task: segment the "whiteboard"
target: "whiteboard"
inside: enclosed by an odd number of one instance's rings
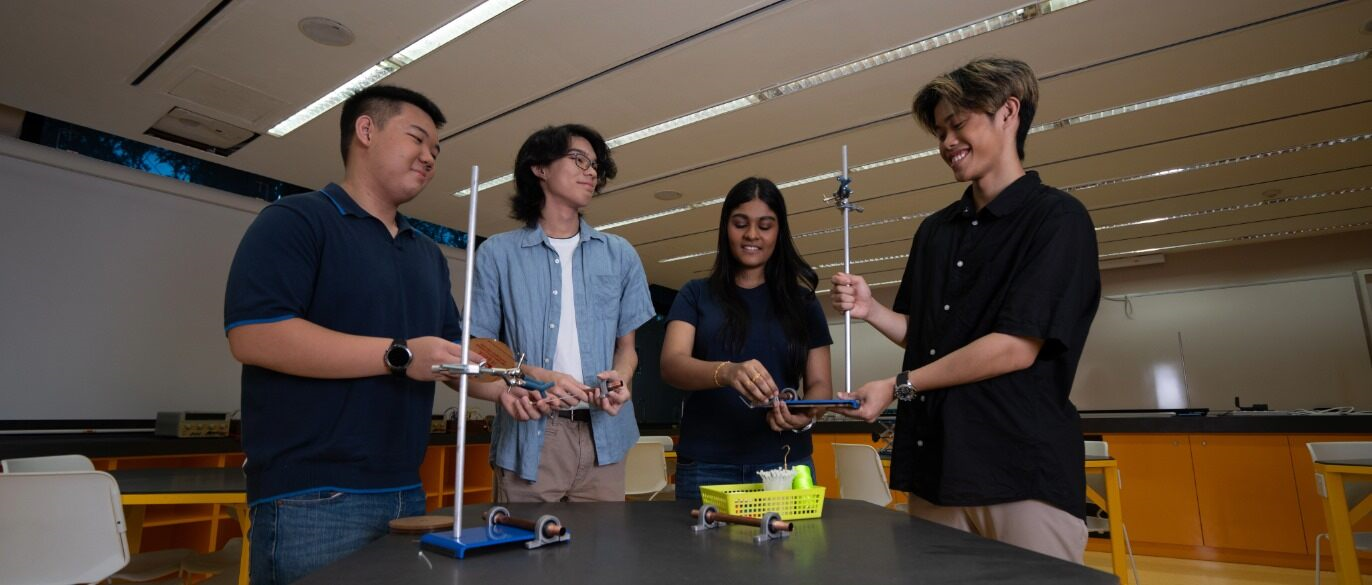
[[[5,372],[0,398],[0,420],[153,419],[158,411],[234,412],[240,407],[240,366],[231,356],[223,330],[223,301],[229,265],[242,235],[265,202],[142,173],[112,164],[7,139],[0,142],[0,308],[0,371]],[[464,273],[461,251],[445,248],[457,296]],[[440,387],[435,404],[436,413],[457,403],[456,393]],[[489,405],[472,400],[469,405],[489,412]]]
[[[1357,282],[1372,278],[1369,273],[1313,277],[1299,280],[1217,288],[1137,294],[1127,297],[1132,314],[1127,316],[1123,300],[1102,299],[1080,362],[1070,398],[1081,410],[1200,408],[1231,410],[1236,395],[1246,404],[1265,403],[1277,411],[1342,405],[1372,410],[1372,366]],[[861,320],[853,320],[853,387],[896,374],[902,364],[903,350]],[[834,341],[831,359],[834,388],[841,391],[844,383],[843,325],[841,321],[828,325]]]
[[[1265,403],[1277,411],[1336,406],[1372,407],[1372,367],[1360,299],[1359,275],[1344,274],[1268,283],[1130,295],[1125,301],[1102,300],[1076,376],[1072,397],[1080,409],[1181,408],[1233,409],[1233,397],[1240,396],[1244,404]]]

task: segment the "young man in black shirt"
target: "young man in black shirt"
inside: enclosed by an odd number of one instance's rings
[[[898,410],[890,486],[910,493],[910,514],[1070,561],[1082,562],[1085,544],[1083,446],[1079,417],[1068,396],[1100,294],[1096,238],[1088,212],[1077,199],[1043,184],[1036,173],[1023,170],[1024,143],[1035,111],[1038,89],[1032,70],[1023,61],[989,58],[975,61],[931,81],[914,97],[913,116],[939,139],[939,152],[957,180],[971,183],[959,200],[923,221],[915,236],[902,281],[891,309],[875,302],[863,277],[841,273],[834,275],[832,305],[868,322],[905,350],[903,368],[897,375],[867,383],[852,393],[863,407],[842,413],[871,421],[895,399]]]

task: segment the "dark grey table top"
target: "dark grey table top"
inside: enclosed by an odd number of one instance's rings
[[[560,585],[682,584],[739,583],[751,585],[825,583],[981,584],[1117,584],[1115,576],[931,523],[864,502],[845,500],[826,500],[822,519],[796,521],[791,538],[754,544],[757,528],[731,525],[699,533],[691,531],[690,506],[674,502],[515,504],[508,506],[515,517],[534,519],[543,514],[555,514],[572,533],[572,541],[529,551],[519,544],[471,551],[461,561],[428,551],[421,555],[417,536],[389,535],[301,580],[299,585],[339,585],[385,583],[428,584],[473,584],[554,582]],[[463,525],[479,526],[487,504],[465,507]]]
[[[116,479],[122,494],[204,493],[244,492],[247,486],[241,468],[231,468],[161,468],[114,470],[108,472]]]

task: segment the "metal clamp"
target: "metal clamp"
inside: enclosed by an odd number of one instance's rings
[[[521,351],[516,364],[513,368],[498,368],[486,367],[484,362],[477,364],[439,364],[432,367],[432,372],[468,376],[489,375],[501,378],[507,386],[514,387],[516,386],[536,391],[546,398],[546,391],[554,385],[550,382],[545,382],[526,377],[522,369],[526,355]]]

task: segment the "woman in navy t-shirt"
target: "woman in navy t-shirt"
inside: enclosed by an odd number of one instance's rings
[[[822,309],[814,294],[817,276],[792,243],[784,200],[778,188],[768,179],[748,178],[735,185],[727,195],[721,212],[717,255],[710,277],[685,284],[671,308],[661,361],[662,376],[667,383],[689,392],[682,418],[676,477],[677,500],[700,501],[700,485],[760,483],[757,471],[781,467],[784,456],[790,465],[811,464],[812,443],[809,430],[817,413],[809,409],[792,411],[778,401],[769,408],[754,408],[749,404],[764,403],[785,388],[801,389],[805,399],[824,399],[832,396],[829,346],[832,342]]]

